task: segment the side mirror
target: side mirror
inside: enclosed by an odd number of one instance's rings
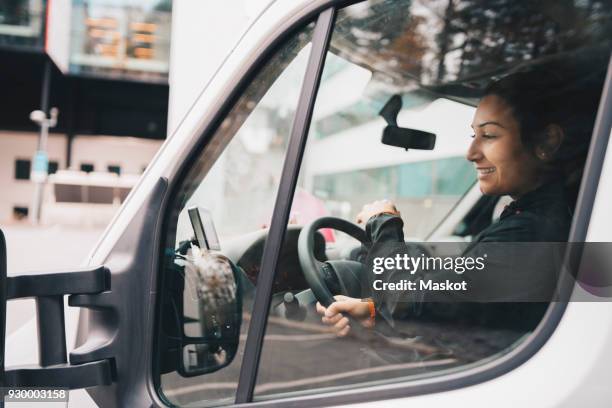
[[[232,362],[238,350],[242,312],[242,302],[237,268],[225,256],[206,250],[200,250],[194,247],[191,255],[186,256],[183,262],[183,270],[184,288],[182,292],[182,305],[178,305],[182,311],[179,315],[180,323],[180,345],[178,373],[186,377],[199,375],[219,370]]]
[[[406,149],[432,150],[435,146],[436,136],[435,134],[419,130],[408,128],[402,128],[397,125],[397,117],[402,106],[402,100],[400,95],[394,94],[380,111],[379,115],[384,118],[388,125],[384,128],[381,142],[386,145],[400,147]]]
[[[242,316],[242,289],[241,270],[226,257],[219,252],[220,248],[211,213],[203,207],[192,207],[188,211],[195,237],[190,240],[182,241],[169,257],[163,281],[161,328],[159,343],[160,347],[160,364],[159,368],[161,373],[177,372],[183,377],[191,377],[216,371],[228,365],[233,361],[238,349]]]

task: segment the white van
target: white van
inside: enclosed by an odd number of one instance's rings
[[[532,327],[483,323],[455,315],[440,321],[407,318],[394,333],[354,329],[347,337],[337,337],[315,312],[316,301],[329,305],[331,294],[355,295],[342,276],[357,265],[365,230],[352,223],[364,203],[385,198],[395,201],[404,221],[402,234],[419,249],[426,244],[445,255],[474,241],[500,217],[508,197],[482,194],[474,164],[466,159],[475,109],[490,83],[516,73],[547,72],[566,85],[552,89],[534,84],[550,106],[564,105],[565,118],[578,124],[564,129],[564,140],[575,141],[566,160],[575,166],[558,180],[570,192],[567,241],[577,243],[611,242],[612,159],[610,155],[612,14],[602,1],[564,2],[437,0],[305,1],[279,0],[272,2],[250,26],[152,162],[93,251],[86,269],[71,272],[10,277],[2,270],[3,300],[35,296],[39,305],[39,367],[2,367],[0,380],[9,388],[85,389],[100,407],[249,405],[302,407],[359,404],[366,406],[489,406],[608,407],[612,399],[608,373],[612,364],[612,312],[609,252],[597,261],[602,277],[582,279],[581,249],[563,258],[577,275],[565,297],[552,299]],[[66,349],[63,299],[67,294],[70,307],[80,308],[77,342],[71,350]]]

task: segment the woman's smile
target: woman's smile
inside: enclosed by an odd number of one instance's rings
[[[482,179],[488,176],[496,171],[496,168],[494,167],[477,167],[476,169],[478,173],[478,178],[481,179]]]

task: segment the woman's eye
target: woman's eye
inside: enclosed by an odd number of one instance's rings
[[[496,135],[488,134],[482,134],[480,137],[488,139],[492,139],[497,137]],[[474,134],[469,135],[470,138],[474,138],[477,136]]]

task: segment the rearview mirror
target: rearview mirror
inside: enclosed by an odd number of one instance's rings
[[[383,132],[381,142],[386,145],[400,147],[406,149],[432,150],[435,146],[436,136],[435,134],[419,130],[394,126],[386,126]]]
[[[380,116],[384,118],[388,125],[384,128],[381,142],[386,145],[400,147],[406,149],[432,150],[435,147],[436,135],[432,133],[410,128],[402,128],[397,125],[397,117],[402,107],[402,100],[400,95],[394,94],[383,107],[379,113]]]

